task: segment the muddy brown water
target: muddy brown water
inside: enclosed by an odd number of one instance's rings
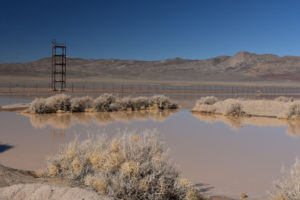
[[[24,115],[13,112],[0,112],[0,163],[7,166],[22,169],[35,170],[46,166],[46,157],[57,152],[60,146],[72,140],[76,137],[83,139],[91,135],[105,134],[111,136],[127,131],[133,131],[140,132],[147,129],[155,129],[161,134],[161,138],[165,141],[165,146],[170,149],[170,156],[185,177],[216,195],[224,195],[235,198],[239,197],[241,193],[246,193],[250,199],[267,199],[267,192],[271,187],[273,180],[280,177],[280,172],[283,166],[289,168],[300,153],[300,123],[268,118],[230,118],[222,116],[203,115],[191,113],[188,108],[192,106],[194,102],[183,102],[186,106],[181,110],[173,112],[162,112],[150,113],[146,112],[126,113],[68,114],[54,115]],[[8,100],[1,100],[3,104]]]

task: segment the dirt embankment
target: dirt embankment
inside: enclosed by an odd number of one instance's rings
[[[85,188],[81,188],[77,186],[73,185],[66,181],[62,179],[56,178],[39,178],[34,172],[15,169],[9,168],[4,166],[0,164],[0,200],[41,200],[39,199],[48,200],[110,200],[112,199],[106,196],[100,195],[94,191]],[[208,199],[213,200],[234,200],[229,198],[216,196],[212,196]]]
[[[110,200],[110,198],[100,195],[95,192],[91,190],[81,188],[72,186],[67,182],[61,179],[57,178],[39,178],[34,172],[30,171],[25,171],[21,170],[13,169],[0,165],[0,200],[41,200],[39,199],[48,200],[83,200],[81,199],[90,200]]]

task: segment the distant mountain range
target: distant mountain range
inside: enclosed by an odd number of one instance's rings
[[[300,81],[300,57],[292,56],[287,56],[281,57],[271,54],[255,54],[247,52],[239,52],[233,56],[219,56],[214,58],[202,60],[191,60],[178,58],[155,61],[122,60],[114,59],[91,59],[67,58],[67,73],[70,78],[89,78],[97,79],[106,78],[145,80],[167,80],[182,81],[186,80],[191,81],[257,81],[280,80],[287,80]],[[51,72],[51,58],[49,57],[26,63],[4,63],[0,64],[0,76],[6,76],[37,77],[49,77]]]

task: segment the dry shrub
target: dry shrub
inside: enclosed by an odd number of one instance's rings
[[[274,182],[273,189],[271,193],[272,198],[275,200],[299,200],[300,198],[300,162],[297,158],[296,161],[293,165],[289,171],[284,171],[283,173],[283,177],[280,179]]]
[[[132,98],[128,97],[123,97],[125,98],[118,99],[117,103],[118,102],[120,106],[120,110],[131,110],[133,109],[133,105]]]
[[[93,106],[93,101],[94,101],[91,97],[87,96],[83,97],[76,97],[71,99],[71,111],[74,112],[84,112],[86,109],[94,107]]]
[[[104,94],[97,98],[94,103],[94,107],[98,112],[109,111],[123,111],[128,110],[132,111],[137,110],[145,110],[155,106],[159,109],[163,110],[164,109],[177,109],[178,105],[175,103],[171,102],[169,98],[165,96],[161,95],[158,95],[150,97],[151,98],[145,97],[140,97],[130,98],[132,97],[117,98],[110,94]]]
[[[168,97],[161,95],[150,97],[138,97],[132,98],[128,97],[122,98],[118,98],[110,94],[104,94],[100,96],[94,100],[90,97],[76,97],[71,99],[71,97],[67,95],[63,94],[59,94],[45,99],[43,98],[38,98],[33,101],[30,106],[29,109],[31,113],[54,113],[61,110],[62,111],[83,112],[87,110],[92,111],[94,110],[100,112],[123,111],[128,110],[132,111],[137,110],[144,110],[152,108],[162,109],[177,109],[178,105],[170,101]]]
[[[70,111],[71,105],[71,97],[68,95],[63,94],[60,94],[56,95],[49,97],[46,99],[47,103],[45,103],[51,107],[53,107],[56,111],[60,110],[65,111]]]
[[[163,95],[154,95],[156,96],[152,96],[149,101],[151,106],[156,105],[157,105],[159,109],[177,109],[178,107],[179,106],[175,103],[172,103],[169,98]]]
[[[237,116],[237,117],[245,115],[245,113],[242,108],[242,105],[240,103],[236,102],[230,104],[226,107],[225,114],[228,115],[233,116]]]
[[[29,111],[33,113],[40,113],[38,114],[47,113],[53,113],[58,111],[59,110],[66,111],[70,111],[71,105],[71,97],[67,95],[63,94],[59,94],[46,98],[38,98],[36,99],[30,104]]]
[[[189,182],[180,178],[180,174],[171,164],[164,150],[162,142],[159,139],[156,132],[150,131],[146,131],[140,134],[130,133],[125,134],[119,137],[108,139],[103,136],[97,138],[93,138],[80,142],[76,140],[67,145],[55,156],[50,159],[48,165],[48,175],[66,178],[73,182],[88,186],[101,193],[109,196],[115,199],[134,200],[172,199],[175,200],[200,200],[205,199],[193,185]]]
[[[46,99],[42,98],[37,98],[33,101],[32,102],[29,107],[29,111],[32,113],[49,113],[53,111],[47,107],[46,104]]]
[[[203,105],[211,105],[215,104],[218,100],[216,97],[212,96],[208,96],[206,97],[202,97],[196,102],[196,106]]]
[[[293,102],[294,100],[294,98],[292,97],[278,96],[280,97],[275,98],[275,101],[284,102]]]
[[[288,114],[287,114],[289,118],[290,118],[294,116],[295,117],[299,117],[300,115],[300,105],[299,103],[295,103],[293,104],[289,107],[289,109]]]
[[[150,101],[149,98],[145,97],[136,97],[132,99],[131,102],[132,102],[132,106],[133,110],[143,110],[147,109],[150,105]]]
[[[111,94],[104,94],[95,99],[94,104],[94,108],[97,110],[95,111],[101,112],[106,111],[110,111],[110,105],[116,101],[116,97]]]

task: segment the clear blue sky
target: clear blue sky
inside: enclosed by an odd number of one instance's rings
[[[67,42],[68,50],[68,56],[86,58],[112,58],[125,59],[156,60],[177,57],[193,59],[202,59],[222,55],[233,55],[239,51],[248,51],[256,53],[273,53],[281,56],[286,55],[300,55],[300,1],[294,0],[200,0],[118,0],[94,1],[84,0],[80,1],[69,0],[0,0],[0,62],[24,62],[46,57],[51,55],[51,41],[54,37],[59,41]]]

